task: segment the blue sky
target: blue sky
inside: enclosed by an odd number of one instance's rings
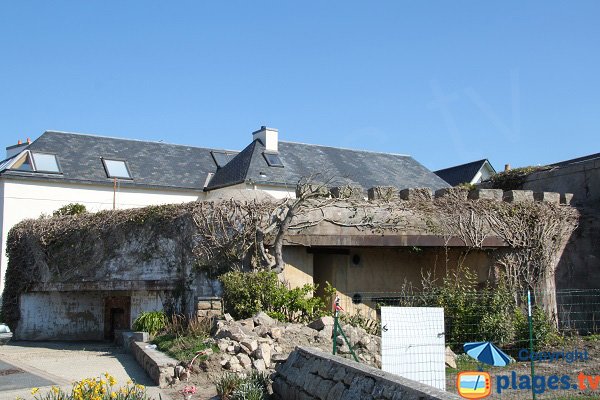
[[[600,1],[553,2],[409,1],[350,2],[220,1],[211,2],[105,1],[17,1],[0,3],[0,144],[4,147],[51,129],[239,150],[249,143],[252,131],[264,125],[278,128],[282,140],[409,154],[432,170],[488,157],[499,171],[507,162],[515,166],[546,164],[600,151]]]

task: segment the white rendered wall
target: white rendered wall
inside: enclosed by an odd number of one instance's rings
[[[0,193],[2,197],[1,235],[0,282],[0,290],[4,289],[4,277],[8,261],[6,255],[6,241],[8,233],[15,224],[25,219],[38,217],[43,214],[50,215],[59,208],[70,203],[83,203],[90,212],[113,209],[113,190],[112,186],[88,185],[79,185],[64,183],[56,183],[41,181],[21,181],[9,179],[0,181]],[[189,202],[204,199],[204,193],[199,191],[154,190],[122,187],[117,189],[116,198],[116,208],[120,209],[142,207],[152,205]]]

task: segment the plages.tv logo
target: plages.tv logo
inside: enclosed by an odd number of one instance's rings
[[[458,374],[456,383],[458,394],[462,397],[468,399],[481,399],[490,395],[491,391],[491,378],[488,372],[472,371],[465,371]]]
[[[467,399],[481,399],[490,395],[492,383],[490,374],[482,371],[482,364],[487,364],[493,366],[507,366],[511,361],[510,357],[491,342],[470,342],[463,345],[465,353],[480,363],[479,366],[479,371],[465,371],[458,374],[456,382],[457,391],[460,396]]]

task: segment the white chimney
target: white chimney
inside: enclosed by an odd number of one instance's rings
[[[256,131],[252,133],[253,137],[253,140],[259,139],[263,144],[268,151],[278,152],[278,129],[270,128],[265,126],[261,126],[261,129]]]
[[[18,140],[18,144],[6,147],[6,159],[7,159],[14,156],[14,155],[18,154],[25,149],[31,144],[31,141],[28,137],[27,140],[24,144],[21,140]]]

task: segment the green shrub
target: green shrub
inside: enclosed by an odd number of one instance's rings
[[[133,328],[137,331],[143,331],[148,332],[152,335],[155,335],[161,331],[164,330],[167,324],[167,319],[166,315],[164,311],[148,311],[140,313],[133,323]]]
[[[535,305],[532,310],[533,342],[534,351],[539,351],[546,347],[560,344],[562,339],[553,321],[543,309]],[[528,314],[524,310],[516,309],[514,316],[515,327],[517,334],[517,341],[520,347],[529,347],[530,339]]]
[[[224,274],[219,278],[223,285],[223,297],[226,311],[230,313],[235,319],[242,319],[251,317],[261,310],[277,320],[292,322],[307,322],[322,315],[326,306],[321,298],[314,296],[317,286],[308,284],[301,287],[291,289],[279,280],[275,272],[252,272],[248,273],[235,271]]]
[[[86,206],[82,204],[78,203],[70,203],[60,208],[53,212],[53,216],[56,217],[71,215],[76,215],[83,214],[87,212]]]
[[[249,375],[239,375],[232,373],[225,373],[215,384],[217,393],[221,399],[240,400],[264,400],[269,398],[268,389],[271,384],[269,376],[265,373],[253,370]]]

